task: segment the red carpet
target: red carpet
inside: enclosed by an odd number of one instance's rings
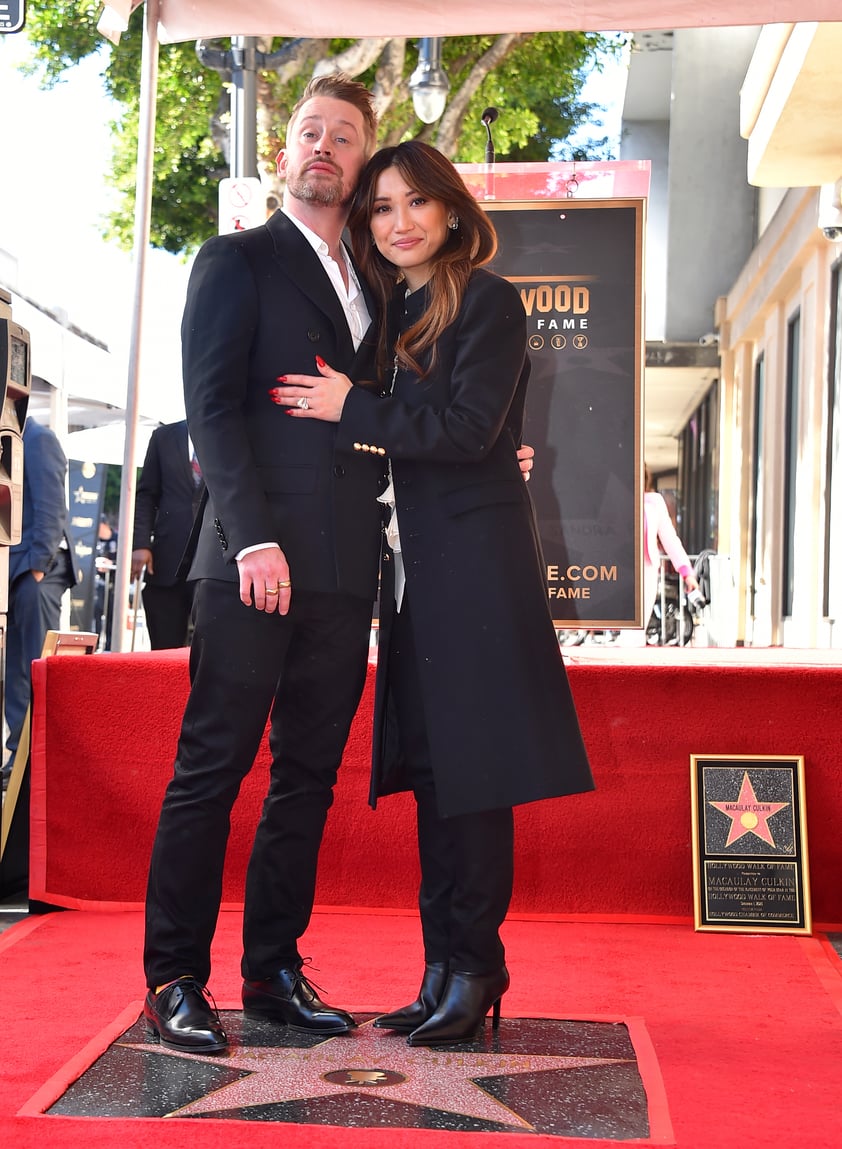
[[[827,926],[842,922],[842,789],[839,785],[838,749],[842,708],[842,665],[819,652],[691,650],[577,651],[569,657],[570,678],[597,784],[596,792],[518,809],[518,851],[514,911],[627,920],[692,921],[692,874],[689,755],[804,755],[813,922]],[[170,775],[187,682],[186,652],[41,659],[34,668],[31,897],[54,905],[86,908],[139,906],[143,899],[149,854],[162,794]],[[411,798],[400,796],[385,800],[375,814],[366,807],[373,670],[344,761],[322,855],[317,900],[322,905],[410,908],[416,903],[417,875]],[[246,860],[266,782],[268,759],[265,745],[257,766],[245,782],[234,816],[224,895],[229,906],[241,904]]]
[[[503,1016],[635,1019],[649,1037],[653,1056],[642,1068],[654,1130],[672,1129],[679,1149],[837,1149],[842,1078],[842,974],[838,957],[822,938],[693,932],[689,755],[804,755],[814,924],[842,923],[842,797],[838,768],[842,667],[812,652],[651,651],[574,653],[569,672],[598,787],[596,793],[519,809],[516,893],[506,936],[513,981]],[[297,1126],[219,1120],[79,1118],[20,1115],[40,1090],[85,1068],[80,1054],[142,997],[140,913],[148,858],[162,794],[169,777],[187,685],[185,655],[101,655],[43,660],[34,667],[31,897],[85,910],[32,919],[0,936],[0,1032],[3,1036],[0,1135],[9,1146],[126,1149],[154,1144],[179,1149],[200,1137],[202,1149],[277,1146],[306,1149],[468,1149],[482,1138],[498,1147],[559,1146],[559,1139],[539,1135]],[[414,912],[417,878],[411,801],[399,795],[373,814],[366,806],[371,698],[370,681],[345,759],[323,851],[316,915],[307,943],[327,998],[362,1012],[394,1007],[416,992],[421,947]],[[245,862],[266,780],[266,747],[235,808],[224,894],[230,906],[241,901]],[[222,1005],[239,999],[239,913],[223,913],[214,954],[213,993]],[[601,1149],[615,1142],[574,1140]]]
[[[503,1000],[503,1017],[554,1016],[572,1018],[638,1017],[651,1039],[652,1063],[642,1067],[656,1128],[674,1132],[660,1141],[689,1149],[838,1149],[839,1099],[842,1094],[842,966],[833,951],[818,938],[696,933],[685,926],[584,924],[514,919],[505,930],[513,987]],[[3,1036],[0,1094],[0,1139],[12,1149],[40,1149],[45,1145],[71,1149],[181,1148],[198,1143],[205,1149],[254,1149],[282,1144],[290,1149],[453,1149],[487,1145],[499,1149],[560,1146],[559,1139],[527,1134],[491,1134],[290,1126],[214,1120],[73,1118],[17,1115],[56,1074],[67,1076],[80,1052],[143,994],[139,962],[142,920],[136,912],[55,913],[26,921],[0,936],[0,1032]],[[414,993],[419,969],[418,929],[413,915],[317,913],[306,942],[328,997],[361,1012],[391,1007]],[[223,913],[214,953],[213,991],[220,1002],[233,1004],[238,998],[239,914]],[[617,1142],[575,1140],[567,1143],[605,1149]]]

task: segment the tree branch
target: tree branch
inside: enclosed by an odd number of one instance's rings
[[[323,58],[315,67],[313,73],[314,77],[343,72],[354,78],[373,65],[389,42],[389,37],[381,38],[365,38],[358,40],[339,55]]]
[[[497,37],[491,47],[479,58],[470,71],[467,77],[449,101],[439,124],[436,136],[436,147],[451,160],[457,150],[462,126],[470,101],[478,90],[486,76],[503,62],[518,46],[531,38],[532,34],[508,34]]]
[[[406,38],[391,38],[382,52],[372,88],[375,106],[378,116],[382,116],[400,94],[403,86],[402,80],[406,51]]]

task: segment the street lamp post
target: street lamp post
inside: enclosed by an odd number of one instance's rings
[[[234,36],[231,40],[231,50],[230,55],[232,74],[231,105],[231,141],[230,170],[232,179],[258,176],[256,133],[257,96],[256,98],[258,59],[256,37]]]

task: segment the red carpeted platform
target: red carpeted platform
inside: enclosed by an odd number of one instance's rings
[[[692,920],[692,872],[689,755],[804,755],[813,915],[816,924],[842,923],[842,788],[839,784],[839,742],[842,729],[842,665],[820,652],[646,649],[632,652],[609,648],[569,656],[569,674],[598,787],[594,793],[518,809],[517,874],[513,913],[685,921]],[[31,897],[60,907],[125,909],[142,903],[148,859],[161,798],[171,772],[180,718],[188,686],[186,651],[40,659],[33,672]],[[412,803],[406,795],[386,799],[374,813],[366,805],[373,668],[344,762],[323,849],[317,898],[320,905],[410,909],[415,903],[417,880]],[[226,904],[241,903],[246,860],[266,783],[268,756],[265,745],[235,807],[225,886]]]
[[[252,1149],[281,1143],[289,1149],[555,1149],[561,1144],[607,1149],[616,1144],[671,1144],[683,1149],[836,1149],[839,1143],[838,1106],[842,1088],[842,966],[825,939],[697,933],[687,926],[556,922],[515,917],[505,924],[505,938],[513,985],[503,1000],[503,1018],[534,1017],[604,1020],[636,1019],[636,1048],[649,1104],[650,1137],[624,1142],[582,1137],[560,1139],[527,1132],[476,1133],[263,1123],[259,1121],[38,1116],[86,1068],[141,1006],[141,912],[52,913],[19,924],[0,936],[2,1071],[0,1075],[0,1142],[18,1149],[47,1145],[71,1149],[178,1149],[196,1143],[207,1149]],[[307,952],[313,954],[327,996],[359,1013],[382,1010],[408,998],[416,990],[421,946],[414,914],[316,913],[306,939]],[[214,945],[211,987],[219,1003],[234,1006],[239,998],[240,913],[222,913]]]

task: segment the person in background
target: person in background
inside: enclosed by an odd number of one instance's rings
[[[407,788],[415,793],[422,878],[419,901],[426,965],[417,1000],[376,1020],[374,1025],[407,1033],[409,1045],[446,1045],[472,1039],[493,1006],[496,1022],[509,979],[500,929],[509,907],[513,878],[513,805],[593,789],[593,782],[547,600],[543,563],[531,501],[517,464],[529,370],[526,317],[516,288],[484,268],[497,250],[494,227],[445,156],[422,142],[410,141],[378,152],[364,169],[349,221],[354,254],[380,299],[381,323],[377,361],[380,395],[358,385],[321,354],[315,356],[319,375],[293,373],[294,360],[283,356],[284,375],[270,393],[308,440],[313,419],[335,425],[338,448],[388,458],[391,481],[383,499],[392,510],[382,564],[381,625],[376,690],[372,798]]]
[[[134,582],[145,569],[142,598],[151,649],[184,647],[189,641],[194,585],[181,567],[194,519],[201,501],[204,485],[185,419],[155,428],[150,438],[137,487],[131,561],[131,577]]]
[[[6,747],[8,757],[3,767],[4,782],[8,780],[31,695],[31,662],[41,656],[47,630],[60,630],[62,597],[67,589],[76,584],[77,572],[67,530],[66,458],[55,432],[29,417],[22,432],[24,461],[21,541],[9,549],[9,603],[7,621],[5,687],[5,721],[8,727]]]
[[[118,546],[117,534],[105,515],[101,515],[98,529],[95,559],[94,614],[94,628],[99,638],[98,649],[110,650],[113,608],[114,575]]]
[[[647,626],[654,608],[659,588],[661,548],[667,556],[684,582],[687,593],[698,589],[698,583],[692,563],[675,529],[666,503],[662,495],[656,491],[649,468],[645,464],[643,509],[644,513],[643,564],[643,617]],[[621,631],[617,640],[617,646],[645,646],[647,642],[645,627]]]

